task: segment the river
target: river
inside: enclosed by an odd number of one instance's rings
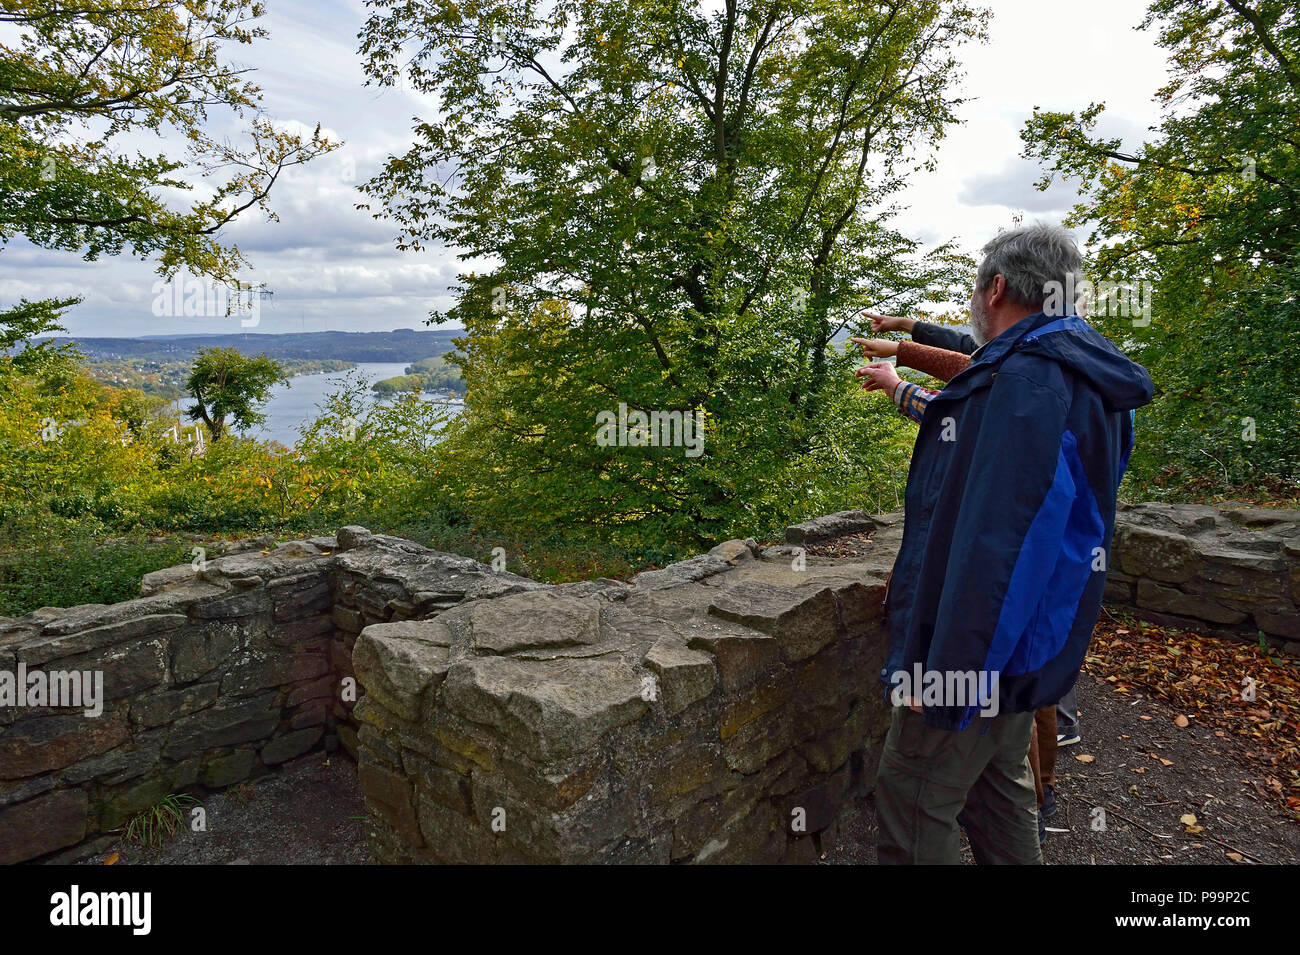
[[[274,387],[267,401],[260,409],[267,419],[263,425],[243,432],[244,436],[261,440],[273,440],[292,448],[298,440],[300,427],[317,416],[327,395],[340,389],[347,374],[363,373],[370,383],[404,374],[409,363],[357,363],[354,368],[343,371],[296,376]]]

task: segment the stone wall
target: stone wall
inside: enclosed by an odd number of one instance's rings
[[[117,604],[39,610],[20,619],[0,621],[0,672],[102,672],[103,713],[88,717],[82,708],[0,705],[0,862],[30,859],[122,826],[133,814],[171,793],[224,787],[304,754],[323,741],[330,698],[336,695],[330,674],[332,537],[285,545],[267,553],[241,554],[208,561],[199,572],[186,565],[146,576],[139,599]]]
[[[1300,510],[1237,508],[1146,503],[1122,507],[1117,515],[1113,557],[1107,582],[1106,601],[1130,609],[1152,622],[1255,641],[1261,632],[1273,644],[1300,655]]]
[[[331,617],[335,638],[331,648],[331,665],[339,681],[354,677],[353,652],[358,635],[371,624],[407,621],[434,616],[467,600],[490,599],[545,586],[511,573],[493,571],[489,565],[469,558],[437,552],[396,537],[373,534],[361,527],[345,527],[338,533],[338,550],[330,578],[334,597]],[[357,723],[353,716],[354,700],[339,698],[334,701],[332,713],[343,749],[357,758]],[[364,680],[357,689],[364,696],[366,685]]]
[[[102,673],[104,707],[98,716],[86,716],[83,708],[0,704],[0,862],[16,862],[43,856],[123,826],[132,815],[172,793],[213,791],[286,765],[314,749],[342,747],[357,756],[353,702],[365,689],[347,687],[355,635],[368,623],[433,614],[462,601],[541,586],[466,558],[439,554],[397,538],[375,536],[361,528],[344,528],[339,534],[206,561],[199,571],[187,564],[146,575],[139,599],[116,604],[41,609],[19,619],[0,618],[0,674],[69,672]]]
[[[869,787],[888,714],[877,675],[886,647],[880,612],[885,580],[900,526],[891,519],[877,525],[879,556],[846,562],[807,557],[791,546],[760,548],[752,541],[730,541],[702,556],[622,582],[608,580],[553,587],[535,585],[512,595],[463,602],[429,619],[370,624],[357,637],[352,663],[367,693],[358,705],[360,772],[376,857],[385,862],[751,862],[812,861],[845,800]],[[348,559],[366,575],[372,569],[364,550]]]

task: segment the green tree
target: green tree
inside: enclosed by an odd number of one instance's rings
[[[416,143],[363,187],[376,211],[401,223],[400,249],[445,244],[467,258],[500,263],[489,275],[464,275],[457,304],[433,320],[457,319],[467,330],[456,356],[468,388],[466,416],[451,427],[446,453],[461,456],[466,495],[479,515],[517,523],[553,521],[599,535],[699,541],[742,530],[769,530],[793,513],[862,498],[881,475],[867,461],[893,461],[902,435],[885,411],[853,402],[852,355],[835,345],[862,304],[907,308],[923,299],[963,295],[970,264],[945,246],[928,255],[890,225],[894,198],[953,120],[956,45],[983,36],[984,14],[960,2],[729,1],[711,14],[684,0],[445,3],[438,0],[381,1],[363,30],[361,50],[374,83],[404,83],[435,98],[440,116],[415,125]],[[600,446],[595,416],[622,406],[635,410],[699,414],[707,428],[703,455],[687,457],[681,447]]]
[[[1119,139],[1095,133],[1105,107],[1095,103],[1075,114],[1037,110],[1022,132],[1026,153],[1049,166],[1044,187],[1057,175],[1081,181],[1086,198],[1072,213],[1071,224],[1095,223],[1091,238],[1093,268],[1098,278],[1154,288],[1149,315],[1103,306],[1096,320],[1150,370],[1159,390],[1156,404],[1140,413],[1134,470],[1147,492],[1295,494],[1300,474],[1300,421],[1295,390],[1295,369],[1300,361],[1300,103],[1300,8],[1289,2],[1157,0],[1143,23],[1169,52],[1170,80],[1157,94],[1166,115],[1142,147],[1126,151]]]
[[[0,44],[0,246],[20,235],[38,247],[78,252],[89,260],[126,251],[158,260],[159,273],[169,276],[181,269],[241,288],[236,274],[246,263],[238,249],[219,240],[220,229],[247,210],[257,208],[274,218],[266,200],[281,171],[337,147],[316,130],[308,136],[278,128],[258,110],[260,89],[224,58],[233,44],[247,44],[266,33],[253,23],[265,12],[262,4],[245,0],[82,0],[71,4],[47,0],[8,0],[0,17],[13,44]],[[0,313],[0,325],[30,335],[59,330],[58,315],[79,298],[20,304]],[[151,155],[132,151],[125,143],[142,132],[172,133],[185,147]],[[207,128],[211,112],[219,107],[247,120],[242,139],[217,138]],[[193,192],[202,177],[202,197],[177,207],[175,192]]]
[[[265,416],[258,411],[258,406],[267,400],[271,387],[287,379],[282,364],[265,356],[247,357],[232,348],[200,349],[185,387],[196,402],[185,412],[191,420],[201,420],[207,425],[214,443],[224,436],[230,418],[236,427],[243,429],[265,422]]]

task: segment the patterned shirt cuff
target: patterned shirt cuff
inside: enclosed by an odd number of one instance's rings
[[[917,422],[921,421],[929,401],[937,392],[928,390],[913,382],[901,381],[894,390],[893,398],[900,411],[906,416]]]

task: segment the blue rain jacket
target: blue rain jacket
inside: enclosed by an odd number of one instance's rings
[[[918,663],[928,672],[996,675],[1001,713],[1032,711],[1061,699],[1074,684],[1099,613],[1109,560],[1117,491],[1133,442],[1133,410],[1153,399],[1150,375],[1078,316],[1052,317],[1041,313],[1025,318],[975,353],[973,362],[929,402],[919,430],[907,480],[905,529],[886,598],[891,640],[883,680]],[[978,713],[979,705],[955,706],[950,698],[924,709],[925,723],[937,728],[964,729]]]

